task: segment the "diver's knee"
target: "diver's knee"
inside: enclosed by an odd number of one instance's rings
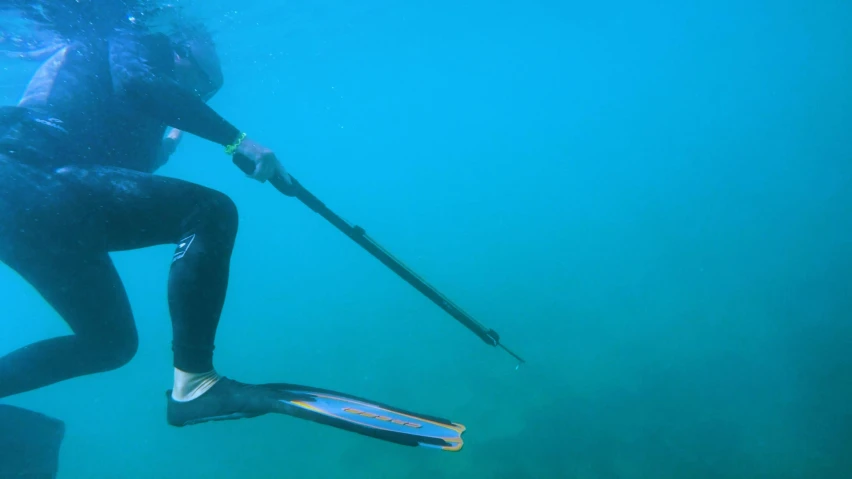
[[[129,363],[135,356],[138,350],[138,336],[135,332],[132,334],[127,333],[119,337],[105,338],[100,340],[96,343],[92,342],[88,345],[89,353],[94,362],[94,369],[102,372],[117,369]]]
[[[135,334],[116,343],[113,353],[113,360],[116,368],[126,365],[133,359],[138,351],[139,343],[137,334]]]
[[[231,243],[234,241],[237,233],[239,221],[238,210],[236,205],[232,199],[224,193],[213,191],[205,202],[204,206],[206,223],[209,228],[213,229],[216,234],[221,236],[221,238]]]

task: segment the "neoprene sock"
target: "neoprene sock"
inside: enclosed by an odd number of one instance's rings
[[[220,378],[215,369],[205,373],[188,373],[176,368],[174,369],[174,385],[172,393],[172,398],[176,401],[183,402],[190,401],[199,397],[206,392],[216,384]]]

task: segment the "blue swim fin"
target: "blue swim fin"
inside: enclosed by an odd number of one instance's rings
[[[8,405],[0,405],[0,478],[54,479],[58,472],[59,451],[65,432],[64,422],[36,412]]]
[[[461,450],[463,443],[461,435],[465,430],[464,426],[441,418],[410,412],[354,396],[328,390],[299,385],[280,383],[255,385],[242,383],[222,377],[213,387],[198,398],[185,402],[175,401],[171,396],[171,391],[166,391],[168,403],[167,420],[172,426],[181,427],[212,421],[230,420],[255,417],[273,413],[288,415],[328,425],[367,436],[408,446],[420,446],[452,451]]]

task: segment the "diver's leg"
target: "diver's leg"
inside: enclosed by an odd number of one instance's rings
[[[256,416],[272,412],[290,413],[291,408],[281,401],[294,394],[266,387],[245,384],[217,375],[212,360],[215,335],[227,288],[230,258],[237,230],[237,211],[231,200],[221,193],[183,181],[114,168],[69,168],[57,169],[56,176],[84,194],[75,195],[71,202],[77,214],[55,208],[50,210],[55,224],[68,223],[84,233],[75,236],[74,241],[80,248],[98,251],[118,251],[169,243],[178,244],[173,256],[169,282],[169,301],[174,333],[173,343],[175,372],[175,386],[168,396],[168,423],[179,426],[214,420]]]
[[[31,284],[68,324],[73,334],[43,340],[14,351],[0,358],[0,398],[32,390],[72,378],[116,369],[130,361],[137,351],[138,339],[133,317],[125,291],[109,256],[105,253],[95,254],[45,248],[18,248],[15,258],[6,258],[5,262]]]
[[[84,185],[91,194],[87,198],[86,210],[96,212],[95,223],[103,228],[89,240],[109,251],[128,250],[162,244],[177,244],[169,276],[168,296],[173,328],[173,342],[175,377],[174,395],[176,399],[191,399],[205,392],[219,379],[212,365],[215,335],[227,290],[230,260],[238,225],[238,217],[235,205],[227,196],[214,190],[184,181],[121,169],[96,167],[92,168],[64,168],[57,171],[60,175]]]
[[[136,352],[138,340],[132,314],[124,288],[107,253],[82,246],[80,240],[84,236],[86,211],[81,210],[75,199],[83,193],[73,185],[59,180],[49,172],[29,166],[16,159],[0,154],[0,259],[29,282],[69,325],[72,334],[41,341],[14,351],[0,358],[0,397],[13,395],[75,377],[114,369],[128,362]]]
[[[79,241],[85,237],[87,211],[81,210],[75,198],[86,194],[74,185],[59,180],[47,171],[32,167],[0,154],[0,259],[29,282],[68,324],[73,334],[40,341],[12,352],[0,358],[0,397],[8,396],[76,377],[114,369],[128,362],[136,352],[138,340],[131,310],[121,281],[106,251],[89,248]]]
[[[172,259],[169,281],[169,303],[173,326],[173,342],[175,377],[174,387],[168,394],[168,422],[179,426],[212,420],[250,417],[277,411],[279,393],[219,376],[213,366],[213,355],[215,336],[227,289],[230,261],[238,226],[238,217],[235,204],[223,194],[201,186],[178,180],[114,168],[65,168],[58,172],[82,183],[95,182],[86,211],[98,211],[96,224],[106,226],[91,242],[104,241],[107,251],[116,251],[169,243],[178,244]],[[101,178],[110,179],[105,185]]]

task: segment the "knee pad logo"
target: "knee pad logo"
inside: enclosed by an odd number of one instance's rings
[[[176,251],[173,256],[173,262],[185,256],[195,238],[195,233],[179,241]]]

